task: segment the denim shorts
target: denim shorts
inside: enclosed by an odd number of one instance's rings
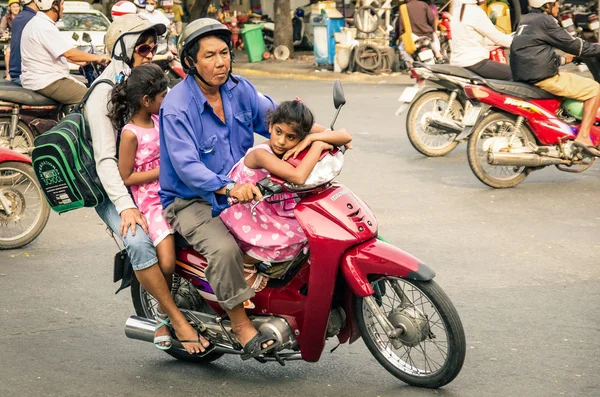
[[[136,272],[150,267],[158,263],[156,252],[154,245],[148,234],[147,235],[139,225],[137,225],[135,236],[131,232],[130,228],[125,237],[120,235],[120,231],[121,217],[118,213],[113,203],[107,199],[95,208],[96,211],[105,224],[111,229],[115,236],[118,236],[123,242],[133,268]]]

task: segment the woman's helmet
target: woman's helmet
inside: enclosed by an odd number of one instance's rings
[[[9,6],[15,3],[19,4],[20,2],[20,0],[9,0],[7,6]]]
[[[137,14],[137,7],[132,2],[123,0],[115,3],[111,9],[111,15],[113,22],[117,18],[126,15],[133,14]]]
[[[48,11],[52,9],[54,3],[60,1],[54,0],[34,0],[35,3],[39,10],[40,11]]]
[[[177,49],[184,71],[189,74],[195,74],[195,68],[193,68],[193,59],[190,60],[191,57],[189,51],[196,42],[202,38],[210,36],[215,36],[226,42],[231,52],[232,45],[231,40],[231,31],[224,25],[215,19],[209,18],[201,18],[190,23],[184,28],[178,40]]]
[[[145,32],[150,29],[154,29],[159,36],[165,33],[167,28],[164,24],[155,24],[148,20],[136,14],[129,14],[117,18],[110,26],[105,35],[105,44],[107,53],[113,58],[129,64],[133,56],[134,47],[139,37]]]

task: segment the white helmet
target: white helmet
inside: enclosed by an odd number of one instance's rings
[[[139,15],[135,14],[129,14],[117,18],[110,26],[106,32],[104,41],[106,47],[106,51],[111,57],[126,63],[130,61],[133,54],[135,43],[141,34],[150,29],[154,29],[159,37],[166,32],[167,27],[163,24],[155,24]],[[120,46],[115,45],[120,42]]]
[[[23,5],[27,5],[29,4],[34,0],[23,0]]]
[[[115,3],[111,9],[111,15],[113,22],[117,18],[124,15],[135,14],[137,13],[137,7],[133,3],[129,1],[123,0]]]
[[[47,11],[51,10],[54,3],[60,3],[60,0],[34,0],[35,3],[39,10],[40,11]]]
[[[528,3],[531,8],[539,9],[543,7],[546,4],[550,3],[554,3],[556,1],[550,0],[552,1],[546,0],[529,0]]]

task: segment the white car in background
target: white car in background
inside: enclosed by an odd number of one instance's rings
[[[91,45],[83,41],[83,37],[86,32],[91,37],[91,43],[95,48],[96,53],[104,53],[104,37],[109,26],[110,22],[104,14],[92,8],[89,3],[81,1],[65,1],[63,16],[56,24],[60,32],[65,38],[73,43],[73,47],[84,46]],[[79,70],[79,66],[74,64],[69,63],[71,72]],[[74,38],[74,33],[79,37],[76,41]]]

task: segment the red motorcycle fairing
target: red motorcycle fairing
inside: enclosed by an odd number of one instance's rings
[[[31,164],[31,159],[28,157],[18,152],[11,150],[7,148],[0,147],[0,163],[3,162],[11,161],[20,162],[24,163]]]
[[[402,250],[380,240],[374,239],[353,247],[347,251],[342,259],[341,268],[342,273],[350,288],[353,294],[362,297],[372,295],[374,291],[369,282],[368,275],[372,274],[389,275],[400,277],[413,280],[426,281],[433,279],[435,274],[432,270],[416,258]]]

